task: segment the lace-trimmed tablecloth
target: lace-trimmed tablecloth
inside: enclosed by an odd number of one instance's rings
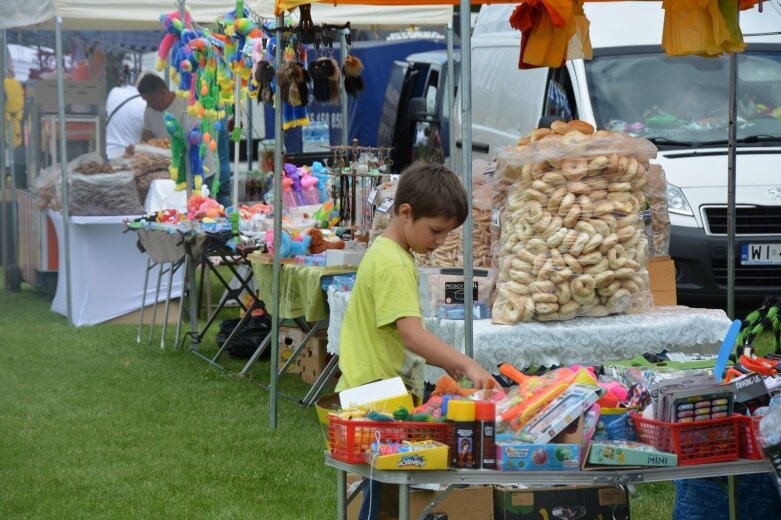
[[[672,307],[656,307],[642,314],[609,316],[596,318],[582,317],[560,322],[531,322],[512,326],[491,324],[490,320],[475,320],[473,350],[475,359],[488,370],[495,373],[498,364],[508,362],[520,368],[532,365],[546,365],[572,363],[600,362],[610,360],[628,359],[646,353],[658,353],[664,350],[687,353],[716,354],[731,323],[725,312],[719,309],[704,309],[676,306]],[[332,287],[328,291],[328,302],[330,309],[330,322],[328,330],[328,351],[338,354],[341,326],[350,294],[338,291]],[[464,322],[457,320],[442,320],[435,318],[426,318],[425,325],[428,330],[450,345],[464,352]],[[434,382],[444,373],[440,368],[426,366],[425,381]]]

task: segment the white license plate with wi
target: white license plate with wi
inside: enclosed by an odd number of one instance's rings
[[[740,265],[781,265],[781,243],[742,243],[741,246]]]

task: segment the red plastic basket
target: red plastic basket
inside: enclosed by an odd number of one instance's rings
[[[652,420],[635,415],[634,420],[640,442],[650,444],[663,451],[678,455],[678,465],[690,465],[737,460],[739,455],[739,436],[737,416],[687,423],[670,423]]]
[[[741,458],[750,459],[760,459],[765,458],[757,440],[757,435],[759,431],[759,422],[762,417],[753,417],[738,415],[737,418],[739,426],[739,454]]]
[[[341,419],[335,416],[329,416],[329,434],[331,454],[333,459],[348,463],[360,464],[365,462],[364,455],[365,450],[369,449],[378,431],[383,441],[400,442],[406,440],[412,441],[431,440],[446,443],[447,423],[388,421],[369,421]]]

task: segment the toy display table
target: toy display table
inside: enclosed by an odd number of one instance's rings
[[[492,470],[405,471],[381,471],[364,464],[348,464],[334,460],[326,452],[325,464],[336,469],[337,489],[337,520],[345,520],[347,503],[346,490],[346,473],[352,473],[381,482],[399,485],[399,520],[409,520],[409,493],[411,484],[475,485],[484,484],[595,484],[625,486],[639,483],[680,479],[729,476],[772,471],[768,460],[749,460],[741,459],[731,462],[675,467],[633,469],[621,471],[536,472],[503,472]]]
[[[629,315],[615,315],[596,318],[582,317],[560,322],[530,322],[511,326],[492,324],[490,320],[474,321],[473,357],[487,370],[494,372],[498,364],[508,362],[518,367],[526,367],[531,365],[546,366],[565,363],[597,363],[607,360],[627,359],[646,353],[656,353],[666,350],[673,352],[716,354],[731,322],[722,310],[693,308],[675,306],[653,308],[641,314]],[[350,295],[330,288],[328,295],[331,318],[328,333],[328,348],[331,353],[338,354],[342,320]],[[464,322],[456,320],[441,320],[437,318],[425,318],[425,328],[453,347],[464,352]],[[427,382],[434,382],[445,372],[435,367],[427,366],[424,376]]]

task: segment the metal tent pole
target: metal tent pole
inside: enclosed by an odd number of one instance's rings
[[[61,172],[61,187],[64,253],[62,259],[64,266],[60,264],[59,276],[65,275],[67,320],[72,324],[71,280],[70,257],[70,231],[69,188],[68,184],[67,161],[64,87],[64,70],[62,36],[62,18],[57,15],[55,25],[57,81],[58,110],[60,139],[59,137]]]
[[[280,257],[282,222],[282,173],[283,169],[282,160],[283,131],[282,126],[282,97],[280,88],[275,88],[274,96],[275,122],[274,176],[273,180],[274,232],[273,241],[274,247],[272,285],[272,315],[271,348],[269,409],[270,415],[270,429],[277,429],[277,415],[278,381],[276,359],[278,358],[279,340],[280,279]],[[274,56],[274,62],[275,70],[280,70],[282,63],[283,39],[283,32],[277,29],[277,41]],[[284,15],[280,14],[276,18],[276,29],[284,27]]]
[[[7,188],[5,166],[5,124],[0,125],[0,197],[0,235],[3,239],[0,243],[0,248],[2,251],[2,266],[4,275],[6,278],[6,288],[9,286],[7,281],[9,260],[7,231],[9,219],[7,214],[8,204],[6,200],[6,190]],[[3,114],[3,122],[5,111],[5,89],[6,59],[7,55],[6,46],[6,31],[4,28],[0,33],[0,50],[2,53],[0,56],[0,82],[3,88],[3,95],[0,95],[0,114]]]
[[[234,208],[238,208],[239,165],[240,145],[240,139],[236,139],[234,142],[234,160],[232,186],[232,204]],[[234,125],[240,125],[241,117],[241,78],[238,73],[234,73],[234,80],[235,84],[234,89]],[[213,194],[213,198],[217,196],[217,194]]]
[[[735,214],[736,192],[736,155],[737,105],[736,101],[737,93],[737,70],[738,66],[736,53],[730,54],[729,81],[730,96],[729,101],[728,148],[728,179],[727,236],[727,313],[730,319],[735,319],[735,243],[736,223]]]
[[[344,81],[340,81],[340,95],[342,127],[341,130],[341,144],[347,147],[349,138],[348,105],[347,93],[344,85]],[[347,33],[347,29],[340,30],[340,67],[344,70],[348,51],[347,46],[347,41],[346,37]]]
[[[246,144],[247,170],[248,172],[253,170],[253,147],[252,145],[254,137],[253,110],[253,104],[248,97],[246,105],[247,107],[246,114],[248,123]]]
[[[462,177],[467,193],[468,211],[462,235],[463,239],[464,288],[465,292],[464,304],[465,308],[464,335],[464,353],[471,358],[473,354],[473,313],[472,298],[473,272],[472,185],[472,128],[471,105],[471,53],[471,27],[470,4],[469,0],[460,0],[461,62],[460,88],[461,92],[462,134],[462,166],[463,170]]]
[[[456,149],[455,129],[452,124],[454,111],[456,81],[454,67],[454,32],[452,23],[448,23],[446,27],[447,43],[447,79],[448,90],[446,94],[446,99],[448,110],[448,136],[449,158],[451,167],[455,164],[454,160]],[[461,171],[456,173],[461,175]]]

